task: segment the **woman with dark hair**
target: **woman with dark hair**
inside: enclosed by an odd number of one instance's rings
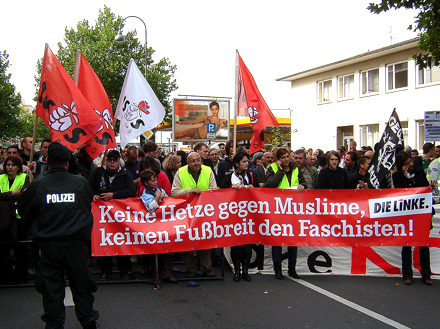
[[[170,155],[164,160],[163,165],[163,169],[169,180],[171,187],[172,185],[174,180],[174,176],[181,166],[181,157],[177,155]]]
[[[233,188],[237,190],[244,188],[248,190],[253,187],[259,187],[259,183],[255,177],[248,171],[249,165],[249,159],[247,153],[242,152],[238,152],[232,159],[235,171],[225,176],[222,184],[222,188]],[[250,243],[245,245],[233,246],[231,248],[231,256],[234,268],[234,273],[233,280],[238,283],[242,278],[245,281],[250,282],[251,278],[248,273],[248,270],[252,253],[252,249]],[[241,265],[241,273],[240,270],[240,263]]]
[[[181,157],[181,165],[182,167],[187,165],[187,154],[186,152],[182,150],[178,150],[176,153],[177,155]]]
[[[344,169],[339,167],[340,155],[335,151],[333,150],[328,152],[326,159],[327,167],[320,170],[317,185],[317,189],[344,189],[348,188],[348,178],[347,173]]]
[[[233,140],[229,140],[226,145],[225,148],[226,155],[225,156],[225,160],[219,162],[217,179],[220,184],[222,184],[222,182],[226,175],[233,172],[234,170],[234,166],[232,161],[234,154],[233,147],[234,143]],[[238,143],[236,146],[236,151],[238,148]]]
[[[422,166],[422,159],[418,156],[411,157],[406,151],[401,151],[396,154],[396,171],[392,174],[393,184],[395,188],[407,188],[429,186],[429,184]],[[409,285],[412,283],[413,276],[412,265],[412,246],[404,246],[401,253],[402,263],[402,273],[404,284]],[[421,273],[423,282],[428,285],[432,285],[431,277],[430,258],[429,246],[420,246],[419,249]]]
[[[271,188],[288,189],[296,189],[297,193],[301,193],[307,186],[306,181],[301,171],[298,167],[296,163],[291,161],[291,154],[289,149],[285,147],[281,147],[276,152],[277,161],[268,166],[267,177],[267,187]],[[272,246],[272,257],[275,273],[275,277],[280,280],[284,279],[282,272],[282,268],[281,264],[282,260],[282,246]],[[297,251],[297,246],[288,246],[288,272],[289,276],[298,279],[300,278],[296,271]]]
[[[0,282],[6,284],[11,282],[12,274],[12,264],[10,260],[10,250],[13,246],[16,259],[15,269],[16,277],[16,283],[25,282],[27,278],[27,247],[25,243],[19,243],[17,242],[27,240],[27,226],[17,213],[16,208],[16,204],[22,193],[30,183],[29,176],[22,172],[22,166],[23,162],[21,158],[17,156],[7,156],[3,164],[3,170],[4,174],[0,175]]]
[[[313,154],[313,155],[317,157],[318,160],[320,156],[321,157],[324,153],[325,152],[321,149],[316,149]]]

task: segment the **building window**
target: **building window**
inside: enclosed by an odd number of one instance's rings
[[[416,120],[416,142],[417,148],[418,150],[422,150],[425,142],[425,133],[424,120]]]
[[[431,68],[427,67],[428,68],[421,68],[419,65],[418,70],[418,85],[424,85],[429,84],[440,81],[440,67],[438,66],[432,66]]]
[[[402,88],[408,87],[408,62],[401,62],[387,65],[387,90],[390,91]]]
[[[370,146],[374,148],[374,146],[379,140],[379,124],[371,124],[369,125],[360,125],[360,135],[361,139],[360,144],[362,146]]]
[[[376,68],[374,69],[363,71],[361,71],[361,94],[363,95],[374,94],[379,92],[379,70],[380,69]]]
[[[330,94],[332,86],[332,80],[324,80],[326,81],[322,81],[318,82],[318,101],[319,103],[330,102]]]
[[[408,121],[402,121],[400,122],[401,126],[403,135],[404,142],[404,145],[409,145],[408,138]]]
[[[343,145],[344,146],[345,146],[347,150],[350,149],[350,142],[354,140],[354,130],[353,125],[349,125],[351,126],[338,126],[337,129],[337,143],[336,148],[338,148]]]
[[[338,77],[338,97],[340,100],[347,99],[351,98],[351,91],[353,87],[354,81],[354,74]]]

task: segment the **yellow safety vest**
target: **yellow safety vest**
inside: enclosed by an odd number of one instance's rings
[[[284,189],[290,188],[294,186],[298,186],[299,184],[298,171],[298,167],[297,167],[293,170],[291,179],[291,183],[290,186],[286,175],[284,175],[284,176],[277,188]],[[274,172],[275,173],[279,170],[278,166],[279,165],[275,162],[270,165]]]
[[[9,178],[7,174],[0,175],[0,191],[3,193],[12,191],[16,189],[21,189],[24,185],[26,177],[26,174],[22,173],[19,173],[15,178],[13,183],[11,187],[9,187]],[[20,218],[20,217],[17,212],[15,217]]]
[[[16,189],[21,189],[24,185],[26,177],[26,174],[22,173],[19,173],[15,178],[13,183],[11,187],[9,187],[9,178],[7,174],[0,175],[0,189],[2,193],[8,192],[12,191]]]
[[[188,164],[187,165],[179,169],[179,175],[182,187],[183,190],[189,188],[194,189],[196,188],[202,190],[208,190],[209,188],[210,177],[212,171],[210,167],[202,165],[200,174],[197,183],[195,181],[193,177],[189,172]]]

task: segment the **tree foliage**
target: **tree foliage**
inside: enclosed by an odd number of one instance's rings
[[[414,54],[413,57],[421,67],[425,67],[433,65],[439,65],[440,61],[440,1],[436,0],[383,0],[378,4],[372,3],[366,8],[371,12],[377,14],[393,9],[398,9],[403,8],[420,10],[413,25],[409,25],[408,29],[420,33],[419,49],[425,53]]]
[[[269,139],[267,139],[267,142],[272,144],[273,147],[280,147],[287,144],[287,142],[286,138],[290,138],[291,132],[289,132],[285,134],[282,132],[281,128],[274,126],[273,126],[270,132],[272,135],[273,136]]]
[[[136,31],[125,31],[125,43],[116,43],[114,39],[118,32],[119,26],[123,18],[114,14],[109,7],[105,6],[100,12],[94,26],[90,26],[88,19],[78,22],[76,28],[65,29],[64,44],[58,42],[57,58],[69,74],[73,77],[77,49],[82,52],[100,79],[108,95],[114,111],[115,111],[130,58],[134,60],[143,73],[145,62],[145,47],[136,37]],[[156,63],[152,60],[153,49],[148,47],[147,52],[148,74],[147,80],[166,110],[166,115],[164,121],[170,122],[172,105],[170,98],[170,93],[178,88],[174,76],[176,66],[171,64],[169,58],[163,58]],[[39,82],[42,63],[42,58],[37,64],[36,88],[39,88]]]
[[[21,96],[15,90],[15,86],[10,82],[11,74],[6,72],[9,67],[9,56],[6,51],[4,51],[0,53],[0,128],[0,139],[7,139],[18,135],[20,132],[22,114],[21,101]]]

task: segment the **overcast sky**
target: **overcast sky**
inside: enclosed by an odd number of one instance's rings
[[[29,105],[36,106],[32,99],[35,93],[34,78],[37,60],[43,56],[45,42],[49,44],[54,53],[58,51],[57,43],[63,41],[65,28],[75,28],[79,21],[86,19],[94,26],[100,10],[107,4],[115,14],[124,17],[135,14],[145,21],[148,31],[148,45],[157,51],[152,59],[168,57],[172,63],[177,65],[176,77],[179,88],[172,96],[177,98],[177,94],[234,97],[236,48],[254,77],[265,100],[272,109],[292,108],[288,95],[290,86],[288,82],[275,82],[276,79],[301,71],[346,58],[371,50],[390,45],[390,26],[394,43],[414,38],[416,34],[407,30],[408,25],[414,22],[415,11],[398,10],[378,15],[371,14],[366,8],[370,1],[359,0],[275,1],[246,0],[222,1],[116,1],[84,0],[68,1],[9,1],[2,4],[2,9],[0,50],[9,53],[11,81]],[[141,42],[145,42],[143,24],[135,18],[129,18],[123,32],[136,29]]]

